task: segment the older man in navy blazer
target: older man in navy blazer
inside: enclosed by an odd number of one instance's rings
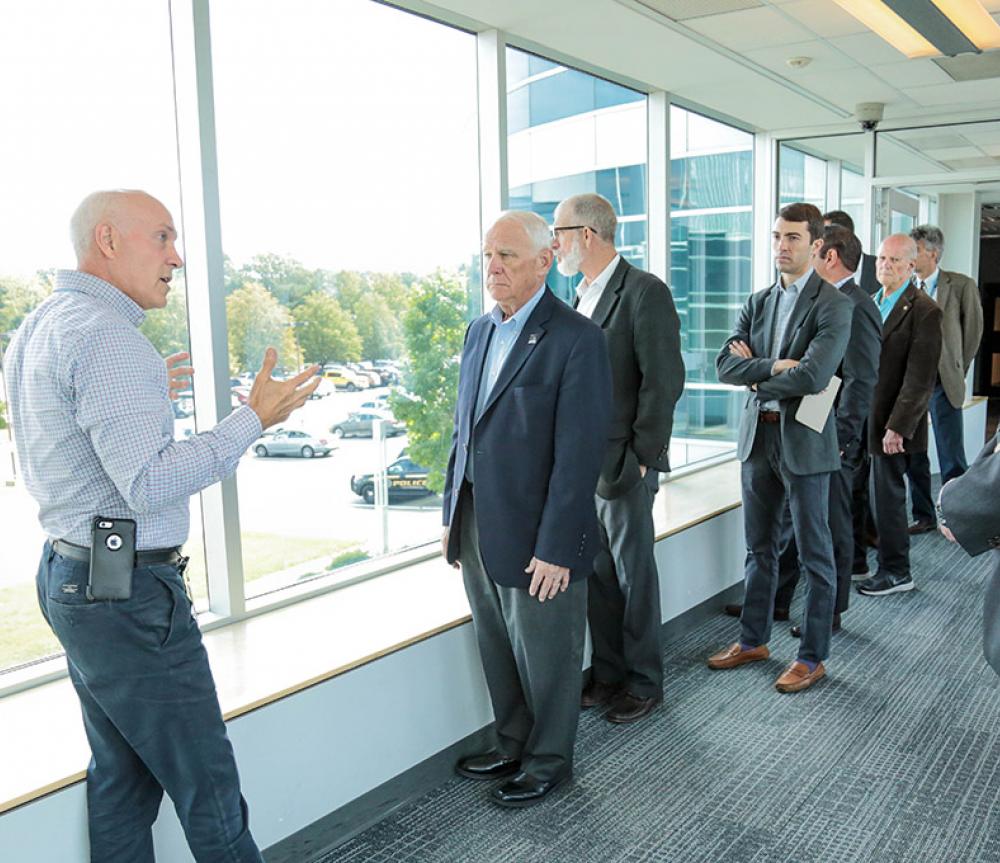
[[[597,548],[598,531],[594,493],[608,438],[611,414],[611,371],[602,329],[558,300],[544,285],[553,259],[549,229],[541,218],[530,212],[506,212],[487,232],[484,247],[486,286],[498,306],[469,325],[462,356],[454,432],[445,485],[443,552],[448,562],[461,567],[495,718],[495,746],[490,751],[461,759],[456,769],[464,777],[486,780],[511,777],[491,793],[499,805],[521,807],[537,803],[570,775],[578,717],[587,602],[587,580]]]

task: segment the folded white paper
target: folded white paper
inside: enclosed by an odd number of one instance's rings
[[[818,393],[803,396],[795,415],[797,421],[819,433],[823,431],[830,413],[837,393],[841,384],[841,380],[837,375],[833,375],[826,387]]]

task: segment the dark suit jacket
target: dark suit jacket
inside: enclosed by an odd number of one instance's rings
[[[983,449],[969,468],[963,475],[945,484],[940,493],[941,509],[947,524],[958,542],[969,554],[974,556],[993,549],[994,570],[988,582],[984,601],[983,638],[984,655],[993,669],[1000,675],[1000,509],[993,504],[1000,489],[1000,432]]]
[[[640,464],[661,471],[669,471],[669,447],[675,406],[683,388],[685,373],[680,350],[680,322],[668,287],[658,277],[634,267],[622,258],[608,282],[591,318],[605,333],[613,377],[614,411],[609,443],[597,487],[597,494],[606,499],[618,497],[634,487],[641,479]]]
[[[599,327],[567,306],[544,287],[545,294],[534,309],[509,354],[478,421],[473,421],[482,369],[494,325],[486,314],[470,324],[462,354],[454,430],[445,483],[443,506],[444,525],[450,525],[446,558],[453,563],[459,556],[459,501],[469,448],[474,446],[475,462],[473,499],[479,533],[480,551],[486,571],[500,585],[528,588],[530,577],[523,571],[532,557],[571,569],[571,579],[588,577],[598,544],[594,491],[606,448],[611,412],[611,374],[604,337]]]
[[[863,253],[862,256],[862,266],[859,285],[861,289],[871,296],[878,292],[881,287],[877,280],[876,271],[876,257],[872,255]]]
[[[878,372],[882,324],[879,309],[872,299],[851,279],[838,289],[853,303],[849,340],[843,360],[837,372],[842,381],[835,404],[837,436],[844,463],[851,466],[857,466],[865,449],[865,424],[869,415]]]
[[[978,351],[983,331],[983,315],[981,299],[976,283],[973,279],[958,273],[941,270],[939,274],[934,299],[942,310],[942,349],[938,369],[938,375],[948,400],[954,408],[961,408],[965,399],[965,375]]]
[[[936,381],[941,345],[941,310],[928,295],[911,283],[905,287],[883,327],[878,379],[875,390],[869,427],[869,451],[874,455],[884,455],[882,440],[888,427],[903,436],[905,453],[926,452],[928,443],[927,410]]]
[[[737,454],[741,461],[747,461],[753,448],[761,403],[774,399],[778,401],[781,417],[782,456],[789,471],[799,476],[838,470],[841,466],[834,415],[832,411],[821,434],[794,419],[802,396],[819,392],[827,386],[843,358],[848,343],[853,305],[849,299],[814,272],[801,291],[789,318],[778,357],[799,360],[801,365],[772,377],[772,344],[780,281],[763,291],[751,295],[744,306],[732,335],[724,344],[715,361],[720,382],[748,386],[757,384],[757,392],[748,393],[741,422]],[[754,356],[746,360],[729,353],[729,344],[738,339],[749,345]]]

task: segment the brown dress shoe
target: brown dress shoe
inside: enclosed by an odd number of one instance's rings
[[[811,686],[825,675],[825,669],[822,663],[818,663],[814,671],[810,672],[806,664],[795,660],[779,677],[774,685],[779,692],[788,693],[801,691]]]
[[[768,659],[769,655],[769,650],[766,644],[746,650],[742,649],[739,641],[711,656],[707,661],[708,666],[715,670],[721,670],[734,668],[747,663]]]
[[[625,691],[618,695],[612,703],[609,711],[604,718],[613,723],[622,724],[638,721],[652,712],[662,701],[662,696],[645,698],[639,697]]]
[[[908,526],[908,535],[918,535],[935,531],[937,527],[936,522],[926,521],[916,521]]]
[[[609,683],[592,678],[583,689],[581,695],[581,708],[588,709],[608,702],[618,695],[622,688],[621,683]]]

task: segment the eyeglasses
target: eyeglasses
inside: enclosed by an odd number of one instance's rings
[[[557,237],[559,232],[586,229],[596,234],[597,233],[592,227],[585,225],[578,225],[574,226],[552,226],[550,229],[550,233],[553,237]]]

